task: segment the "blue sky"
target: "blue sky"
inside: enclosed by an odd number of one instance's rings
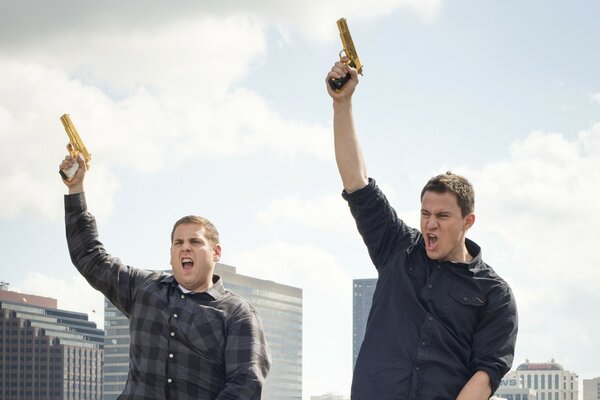
[[[101,298],[78,278],[67,255],[62,218],[62,185],[56,172],[67,139],[58,117],[68,111],[94,157],[85,185],[91,210],[97,216],[102,239],[109,251],[132,266],[155,269],[167,268],[171,223],[184,214],[202,214],[218,225],[223,243],[223,262],[236,266],[241,273],[304,288],[304,398],[330,391],[348,395],[351,376],[351,279],[376,276],[341,196],[341,186],[333,158],[330,103],[323,80],[341,48],[334,20],[346,16],[365,70],[354,99],[355,119],[370,175],[378,181],[402,217],[416,224],[420,188],[430,176],[449,169],[467,175],[475,184],[477,221],[469,236],[482,246],[484,259],[512,285],[518,300],[521,324],[514,367],[528,359],[542,362],[553,358],[584,379],[599,376],[597,336],[600,323],[590,311],[600,304],[598,240],[600,159],[600,60],[597,54],[600,4],[589,1],[397,1],[303,2],[181,2],[174,6],[159,2],[104,2],[102,7],[73,2],[27,4],[13,1],[0,2],[0,193],[1,277],[15,290],[58,297],[60,307],[88,312],[101,307]]]

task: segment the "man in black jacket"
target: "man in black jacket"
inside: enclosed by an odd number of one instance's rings
[[[507,283],[489,266],[483,262],[480,247],[465,236],[475,221],[473,188],[466,178],[448,172],[432,178],[421,191],[421,208],[420,231],[406,225],[398,216],[374,181],[367,174],[365,164],[354,127],[352,113],[352,96],[358,83],[356,70],[337,61],[328,74],[326,80],[339,79],[350,73],[350,79],[340,91],[334,91],[327,82],[326,86],[333,100],[335,156],[344,187],[343,196],[347,201],[379,276],[363,342],[355,366],[352,388],[352,400],[445,399],[486,400],[495,392],[503,375],[510,370],[514,354],[518,321],[515,299]]]

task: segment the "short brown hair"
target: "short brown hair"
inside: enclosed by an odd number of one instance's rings
[[[474,198],[475,196],[473,187],[469,181],[465,177],[455,174],[448,170],[445,174],[441,174],[434,177],[429,180],[422,190],[420,199],[422,200],[426,191],[431,191],[437,193],[443,193],[450,192],[455,195],[463,218],[474,211]]]
[[[219,234],[214,224],[204,217],[192,215],[188,215],[181,218],[174,224],[171,234],[171,242],[173,242],[174,234],[175,230],[179,225],[184,224],[197,224],[201,226],[204,232],[205,237],[209,241],[214,245],[220,243],[219,238]]]

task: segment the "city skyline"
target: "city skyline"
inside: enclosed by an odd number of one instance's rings
[[[7,400],[19,400],[40,399],[59,400],[69,398],[90,398],[101,400],[104,331],[97,328],[96,324],[88,319],[86,314],[57,308],[57,300],[43,296],[7,291],[5,285],[0,285],[0,398]]]
[[[88,314],[96,323],[102,320],[103,299],[77,273],[68,256],[63,225],[62,195],[66,192],[56,173],[68,139],[58,117],[68,112],[92,155],[92,166],[86,178],[86,196],[107,250],[133,267],[168,270],[171,225],[182,215],[199,214],[208,217],[220,230],[224,263],[238,267],[238,273],[303,288],[303,394],[349,393],[352,373],[352,280],[377,277],[345,203],[333,153],[331,100],[325,92],[325,76],[342,49],[335,21],[345,16],[364,68],[352,105],[369,175],[376,179],[397,211],[410,225],[419,227],[419,192],[428,178],[447,169],[466,176],[474,183],[476,223],[467,236],[482,247],[483,260],[509,282],[516,296],[520,319],[515,361],[555,358],[584,377],[600,376],[600,350],[595,344],[600,321],[589,314],[600,301],[600,253],[594,251],[597,239],[600,156],[600,60],[597,50],[599,3],[587,1],[472,1],[422,0],[302,2],[180,2],[175,6],[153,1],[109,2],[98,4],[66,1],[59,3],[0,2],[0,162],[0,249],[4,257],[0,279],[11,283],[10,289],[58,298],[59,306]]]
[[[105,325],[107,319],[112,322],[108,325],[112,330],[110,334],[96,328],[96,324],[88,319],[89,315],[68,310],[62,310],[57,307],[57,299],[40,296],[34,293],[21,293],[9,290],[9,282],[0,282],[0,308],[20,312],[17,317],[28,320],[32,327],[51,329],[46,332],[40,332],[42,338],[58,338],[51,343],[77,347],[92,348],[102,347],[99,332],[104,336],[104,358],[103,367],[110,369],[108,376],[103,368],[103,380],[104,391],[102,399],[111,399],[120,392],[125,382],[121,375],[127,376],[128,352],[128,328],[127,319],[110,303],[104,313]],[[579,393],[590,396],[596,387],[600,387],[600,377],[580,377],[576,371],[565,370],[562,365],[551,359],[546,361],[526,359],[519,363],[515,363],[510,371],[503,377],[498,396],[505,396],[511,393],[525,393],[525,390],[556,391],[558,382],[570,380],[571,384],[568,390],[576,395],[575,400],[579,399]],[[216,272],[227,279],[229,288],[236,289],[236,293],[244,293],[263,313],[270,308],[262,299],[265,295],[265,284],[272,289],[288,291],[293,290],[295,294],[301,293],[298,289],[237,274],[234,267],[218,263]],[[71,327],[80,332],[81,338],[91,335],[87,339],[93,342],[75,342],[69,339],[71,334],[53,330],[55,325],[47,325],[47,318],[38,316],[38,309],[59,317],[66,318],[61,321],[67,324],[77,323]],[[365,306],[362,301],[356,302],[356,297],[361,293],[372,293],[377,279],[355,279],[353,283],[354,310],[359,309],[359,325],[363,323],[362,313]],[[304,394],[312,398],[343,398],[341,394],[331,392],[324,395]],[[556,382],[553,389],[551,382],[543,383],[547,373]],[[296,398],[293,389],[288,397],[281,397],[281,391],[276,398]],[[7,350],[3,348],[0,353],[7,354]],[[113,361],[123,357],[123,361]],[[105,359],[108,350],[109,360]],[[28,316],[34,318],[29,321]],[[268,328],[269,322],[266,331],[269,336]]]

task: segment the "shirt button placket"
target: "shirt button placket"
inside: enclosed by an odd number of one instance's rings
[[[171,326],[170,335],[171,338],[175,337],[176,333],[175,333],[177,325],[173,322],[170,323]],[[174,354],[172,352],[168,354],[168,356],[167,363],[174,358]],[[174,349],[174,344],[173,342],[169,340],[169,344],[168,346],[171,351]],[[179,317],[177,313],[173,313],[172,315],[173,319],[177,319]],[[167,380],[168,384],[173,384],[173,380],[172,378],[168,378]],[[181,295],[181,298],[184,298],[184,295]]]

